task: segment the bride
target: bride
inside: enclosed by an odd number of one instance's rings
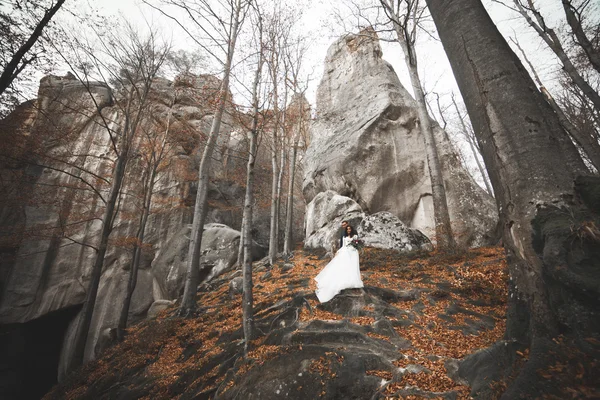
[[[360,276],[359,261],[359,255],[357,249],[349,244],[359,236],[351,236],[352,232],[351,226],[347,226],[346,229],[347,236],[343,236],[343,245],[338,251],[335,256],[319,274],[314,278],[317,283],[316,295],[322,304],[330,300],[342,290],[350,288],[363,288],[363,283]]]

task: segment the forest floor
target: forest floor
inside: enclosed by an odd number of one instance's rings
[[[257,398],[277,398],[264,395],[265,387],[260,381],[278,372],[268,370],[270,361],[281,360],[287,367],[302,359],[297,365],[321,386],[289,380],[288,385],[296,385],[287,398],[344,398],[334,392],[343,386],[334,382],[342,375],[356,374],[344,386],[360,379],[362,387],[374,388],[373,398],[402,399],[436,398],[469,399],[470,388],[463,382],[453,380],[452,361],[489,346],[502,338],[505,328],[507,289],[507,266],[502,248],[489,247],[470,250],[459,255],[444,256],[433,253],[408,256],[389,250],[365,249],[361,251],[361,271],[365,288],[345,291],[329,303],[321,305],[314,294],[315,286],[312,278],[330,261],[323,254],[298,250],[272,267],[258,264],[254,268],[254,302],[258,337],[252,342],[247,357],[243,357],[241,295],[230,293],[230,280],[241,275],[241,271],[233,271],[202,287],[198,297],[199,312],[195,317],[184,319],[175,316],[177,304],[161,313],[156,319],[145,321],[129,329],[126,340],[105,350],[99,359],[88,364],[53,389],[44,399],[118,399]],[[385,352],[386,360],[353,362],[351,371],[344,364],[344,359],[351,363],[352,349],[364,350],[369,346],[379,358]],[[332,351],[323,351],[323,344],[313,339],[317,323],[320,334],[328,331]],[[332,339],[333,332],[351,334]],[[382,322],[391,328],[381,330]]]

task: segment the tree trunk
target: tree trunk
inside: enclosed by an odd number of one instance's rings
[[[209,137],[205,147],[199,169],[198,185],[193,218],[184,291],[179,312],[180,316],[191,316],[196,309],[196,295],[199,282],[199,269],[201,244],[204,224],[208,210],[208,186],[210,178],[210,168],[211,160],[219,133],[222,118],[228,98],[230,77],[233,57],[238,33],[241,7],[241,1],[237,0],[235,14],[232,19],[233,20],[226,61],[224,67],[224,74],[220,89],[217,107],[211,126]]]
[[[404,38],[404,36],[396,24],[396,29],[397,39],[403,50],[417,104],[418,116],[420,125],[420,129],[425,142],[432,192],[434,211],[434,217],[436,228],[436,238],[438,248],[445,250],[451,250],[455,248],[456,244],[453,236],[448,209],[445,189],[443,181],[442,171],[434,135],[432,129],[423,90],[418,73],[415,50]]]
[[[270,264],[273,265],[274,262],[277,255],[277,222],[276,224],[277,216],[277,194],[278,172],[277,149],[275,146],[276,140],[274,140],[271,159],[272,163],[272,180],[271,203],[270,228],[269,243],[269,253],[268,255]]]
[[[520,13],[546,43],[557,56],[561,62],[565,71],[573,81],[590,100],[593,103],[596,110],[600,112],[600,96],[579,73],[564,50],[560,40],[553,29],[548,28],[536,9],[532,7],[533,3],[529,0],[530,4],[530,8],[540,22],[541,26],[536,23],[529,15],[518,0],[514,0],[516,6]]]
[[[66,0],[58,0],[50,9],[45,12],[41,20],[37,25],[27,40],[15,53],[5,67],[0,76],[0,96],[9,87],[19,74],[31,61],[23,61],[24,58],[38,40],[41,35],[43,30],[48,24],[56,13],[62,6]],[[21,67],[18,63],[22,63]]]
[[[492,196],[494,195],[490,184],[487,175],[487,173],[484,169],[479,159],[480,153],[475,147],[473,140],[469,131],[465,123],[454,97],[452,97],[452,101],[454,105],[460,121],[462,130],[469,144],[472,153],[475,160],[480,173],[484,182],[487,192]]]
[[[290,254],[293,250],[293,198],[295,174],[298,140],[295,139],[292,150],[289,169],[289,181],[286,211],[286,220],[284,242],[284,254]]]
[[[132,297],[137,283],[137,279],[143,243],[145,236],[145,232],[152,202],[152,197],[158,164],[152,170],[146,184],[146,192],[143,201],[142,215],[136,236],[136,242],[134,246],[134,253],[132,262],[130,266],[130,270],[126,295],[123,303],[117,328],[117,339],[121,342],[124,338],[128,320],[128,316]]]
[[[278,174],[276,199],[277,199],[276,209],[275,228],[276,235],[275,240],[277,247],[277,253],[279,253],[280,226],[281,212],[281,202],[283,183],[283,178],[285,170],[286,158],[286,153],[284,143],[284,134],[282,133],[281,149],[280,156],[280,162]]]
[[[106,209],[102,221],[103,226],[100,236],[100,241],[94,264],[92,270],[91,279],[89,284],[85,301],[79,316],[79,320],[76,332],[75,342],[70,369],[74,369],[82,365],[83,363],[88,335],[94,309],[105,256],[108,244],[108,239],[112,230],[116,207],[125,173],[128,155],[128,144],[118,157],[113,174],[113,178],[109,196],[107,200]]]
[[[249,344],[253,337],[253,329],[254,325],[253,312],[253,292],[252,269],[252,238],[251,229],[253,209],[253,202],[254,168],[257,152],[259,105],[259,100],[258,93],[263,63],[262,51],[259,56],[259,60],[253,83],[253,114],[247,171],[246,189],[244,205],[242,233],[241,238],[243,249],[243,258],[241,262],[243,273],[243,297],[242,302],[243,320],[242,322],[245,341],[244,346],[244,353],[248,354]],[[262,42],[262,21],[259,15],[259,30],[260,38],[259,42]]]
[[[250,156],[247,167],[247,182],[244,206],[244,218],[247,222],[243,226],[244,231],[242,235],[244,248],[243,253],[243,299],[242,303],[243,319],[243,328],[245,341],[244,350],[247,355],[249,344],[253,337],[253,328],[254,324],[253,317],[253,292],[252,269],[252,248],[251,223],[253,208],[253,197],[254,169],[257,147],[257,124],[253,122],[250,147]]]
[[[600,189],[595,181],[583,181],[578,192],[574,192],[573,183],[576,176],[585,172],[583,164],[573,162],[578,156],[575,146],[561,141],[565,135],[556,116],[535,86],[526,70],[499,32],[479,0],[426,0],[467,107],[495,193],[503,228],[503,240],[509,263],[509,302],[505,342],[469,358],[465,363],[478,363],[481,375],[471,381],[496,380],[509,377],[515,356],[515,346],[529,347],[529,357],[501,399],[536,398],[552,390],[563,390],[563,381],[544,378],[540,372],[562,357],[565,346],[559,345],[558,335],[562,334],[569,338],[599,336],[598,278],[596,272],[600,267],[598,215],[591,212],[586,197],[591,188]],[[480,395],[491,388],[481,386]],[[586,226],[591,230],[587,233],[582,233]],[[596,212],[600,211],[596,198]]]
[[[563,6],[565,12],[567,21],[571,27],[573,33],[577,39],[577,43],[582,47],[591,64],[596,71],[600,72],[600,52],[591,42],[584,31],[581,22],[581,17],[570,0],[562,0]]]

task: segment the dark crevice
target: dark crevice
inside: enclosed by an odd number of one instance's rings
[[[81,309],[79,305],[50,313],[34,320],[23,323],[2,325],[0,329],[0,399],[21,400],[39,400],[57,383],[59,359],[65,334],[69,324]]]

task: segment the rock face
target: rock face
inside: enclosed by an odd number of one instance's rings
[[[333,254],[339,246],[341,231],[341,223],[345,220],[357,229],[358,234],[366,246],[387,249],[393,249],[402,252],[410,252],[418,250],[428,250],[432,249],[431,241],[422,233],[418,230],[409,228],[396,216],[388,212],[381,212],[367,216],[356,202],[348,197],[342,196],[330,190],[319,193],[307,207],[306,212],[306,231],[305,248],[310,249],[323,248]]]
[[[41,80],[38,99],[23,106],[20,117],[13,116],[0,123],[0,177],[13,185],[4,186],[0,201],[0,324],[22,324],[67,310],[78,310],[85,298],[101,226],[100,219],[104,210],[103,202],[84,182],[93,182],[99,193],[107,195],[109,186],[102,179],[110,180],[113,163],[110,138],[99,117],[98,109],[116,131],[124,119],[110,88],[102,83],[90,83],[89,91],[71,75],[63,77],[50,76]],[[180,77],[173,82],[157,78],[150,94],[151,113],[144,116],[143,127],[162,130],[169,119],[173,143],[165,166],[160,170],[154,190],[152,213],[149,217],[137,284],[130,309],[129,322],[134,323],[147,317],[150,307],[158,301],[177,299],[183,286],[182,273],[187,257],[187,240],[196,188],[196,172],[212,117],[211,98],[221,82],[212,76]],[[207,218],[207,225],[202,247],[205,253],[200,266],[207,280],[231,268],[236,259],[240,233],[231,227],[239,227],[244,189],[239,178],[245,174],[246,137],[232,106],[225,114],[213,165],[213,178],[209,191],[210,212]],[[132,256],[131,238],[135,236],[138,224],[141,174],[139,157],[130,161],[123,188],[124,197],[110,238],[85,355],[86,360],[94,358],[108,331],[116,326],[127,282]],[[77,315],[69,321],[61,357],[69,353],[77,320]],[[257,225],[265,218],[260,208],[256,215]],[[260,167],[268,173],[270,163],[259,161]],[[255,245],[258,258],[262,247]],[[67,366],[62,362],[61,371]]]
[[[387,210],[408,224],[432,237],[433,218],[430,180],[424,143],[419,127],[415,101],[401,84],[391,65],[382,59],[382,53],[376,34],[367,30],[358,35],[345,35],[331,46],[326,57],[324,75],[317,90],[316,118],[311,128],[311,141],[305,156],[303,190],[306,202],[310,203],[319,193],[330,190],[355,200],[368,215]],[[435,136],[443,171],[450,215],[456,236],[461,243],[472,246],[483,244],[489,231],[495,227],[497,216],[495,201],[474,182],[463,167],[445,132],[433,121]]]

